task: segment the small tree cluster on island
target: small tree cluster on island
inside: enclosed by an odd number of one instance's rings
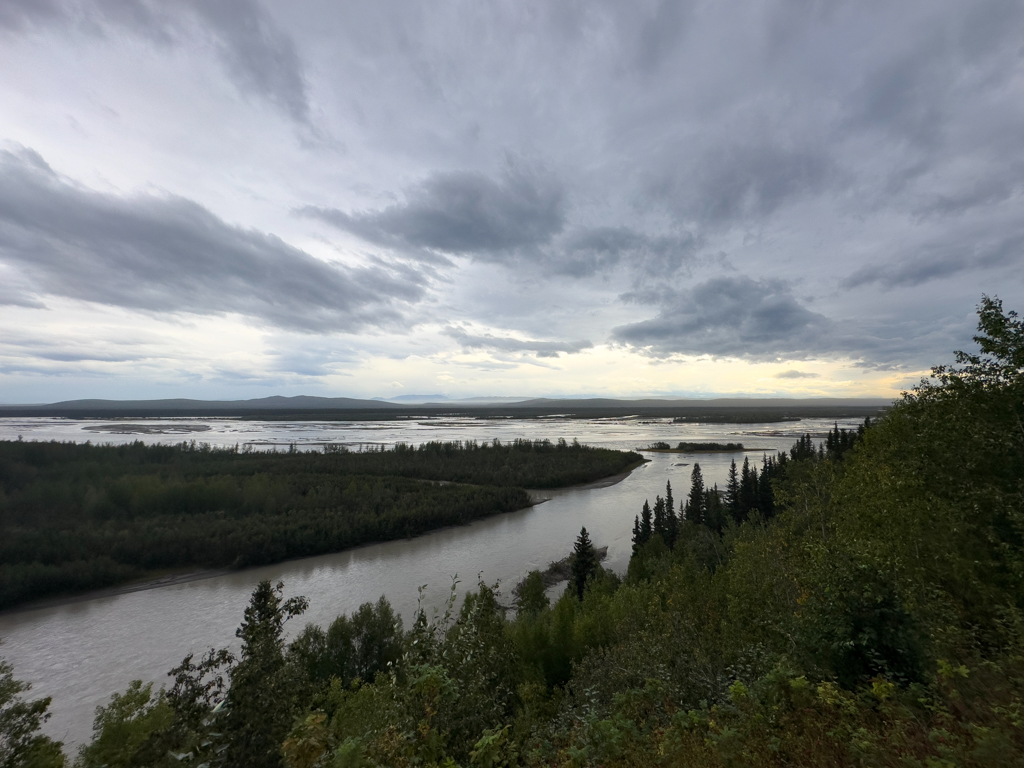
[[[821,460],[837,462],[862,439],[871,422],[870,416],[856,429],[840,428],[837,422],[822,443],[816,448],[811,434],[804,434],[796,441],[789,452],[779,452],[775,456],[763,455],[760,469],[745,456],[741,468],[732,460],[724,492],[716,484],[709,488],[705,484],[700,464],[695,462],[691,474],[691,487],[676,513],[670,481],[666,484],[666,497],[657,496],[653,509],[646,499],[640,514],[635,517],[632,535],[632,551],[634,555],[656,536],[670,550],[674,549],[679,538],[680,526],[685,523],[703,526],[720,535],[730,524],[740,525],[756,513],[764,520],[772,518],[776,512],[774,485],[783,475],[790,462]]]

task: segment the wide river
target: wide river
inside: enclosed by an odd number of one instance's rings
[[[418,587],[426,584],[425,603],[429,611],[442,604],[456,575],[462,592],[481,580],[500,583],[506,603],[512,586],[532,569],[540,569],[569,553],[582,525],[587,527],[596,546],[609,546],[605,566],[623,574],[630,556],[632,524],[645,499],[654,500],[670,480],[677,501],[688,491],[693,462],[699,461],[706,483],[724,485],[731,459],[741,463],[743,454],[646,454],[650,461],[614,485],[543,492],[550,499],[536,506],[421,536],[161,587],[0,614],[0,654],[14,666],[16,677],[32,684],[32,695],[54,697],[46,733],[65,742],[70,751],[89,738],[95,708],[134,679],[166,684],[166,672],[190,652],[201,653],[212,647],[236,647],[235,631],[252,590],[259,580],[284,581],[286,595],[306,595],[311,603],[307,613],[287,627],[292,635],[308,622],[322,624],[384,594],[408,624],[417,607]],[[743,442],[751,461],[760,464],[762,452],[788,449],[801,433],[822,437],[833,424],[826,418],[771,424],[723,425],[672,424],[668,419],[574,419],[555,417],[538,419],[437,418],[379,422],[265,422],[230,419],[164,419],[101,421],[40,418],[0,419],[0,439],[170,443],[193,439],[218,446],[244,444],[315,449],[326,443],[360,446],[445,440],[577,439],[584,444],[630,450],[658,441]]]

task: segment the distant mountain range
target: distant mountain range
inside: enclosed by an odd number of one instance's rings
[[[348,398],[341,397],[333,398],[310,396],[272,396],[257,399],[222,401],[213,401],[190,399],[130,400],[87,399],[66,401],[48,404],[0,406],[0,410],[25,409],[35,410],[46,409],[69,411],[112,411],[123,410],[134,411],[151,409],[157,411],[230,410],[321,410],[373,408],[401,408],[398,404],[385,401]]]
[[[88,399],[29,405],[0,405],[0,415],[95,417],[138,416],[191,416],[280,414],[283,418],[291,413],[321,414],[327,417],[349,411],[353,418],[392,418],[404,413],[426,415],[465,412],[480,414],[484,412],[506,415],[550,415],[572,412],[576,415],[629,414],[644,415],[723,412],[727,410],[784,412],[796,415],[830,415],[847,410],[858,413],[872,411],[889,405],[891,401],[883,398],[739,398],[693,399],[671,398],[621,399],[596,397],[546,398],[482,397],[454,400],[442,395],[404,395],[386,399],[362,399],[339,397],[297,396],[274,396],[254,399],[214,401],[191,399],[129,400]]]

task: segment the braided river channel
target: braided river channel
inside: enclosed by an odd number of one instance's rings
[[[237,647],[235,632],[253,587],[262,579],[284,582],[285,596],[306,595],[310,604],[308,612],[286,626],[292,636],[308,622],[326,625],[339,613],[351,613],[361,604],[385,594],[408,627],[420,598],[429,614],[443,603],[456,576],[461,594],[478,582],[499,583],[503,603],[511,603],[510,590],[527,573],[568,555],[581,526],[586,526],[596,547],[609,547],[604,566],[623,574],[629,562],[633,521],[645,500],[663,494],[669,481],[677,500],[686,496],[694,462],[700,463],[706,485],[724,486],[731,460],[761,464],[762,453],[788,450],[801,433],[822,439],[834,420],[818,419],[764,424],[720,425],[674,424],[668,419],[573,419],[566,417],[492,420],[460,417],[370,422],[263,422],[222,418],[101,421],[42,418],[0,419],[0,439],[165,443],[193,440],[215,446],[251,445],[260,448],[320,450],[326,444],[344,444],[352,450],[438,440],[578,439],[581,443],[625,450],[641,448],[657,441],[741,442],[746,453],[685,454],[645,453],[649,461],[616,482],[535,493],[536,506],[409,539],[368,545],[346,551],[118,593],[87,595],[73,601],[45,604],[0,614],[0,655],[13,665],[15,677],[32,684],[31,697],[53,696],[52,717],[44,729],[71,752],[89,738],[95,709],[135,678],[166,685],[166,673],[191,652],[202,653],[212,647]],[[839,420],[840,427],[855,427],[857,421]]]

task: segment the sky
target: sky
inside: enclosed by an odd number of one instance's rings
[[[894,396],[971,342],[982,295],[1024,311],[1024,5],[1018,0],[698,0],[546,0],[339,3],[326,0],[3,0],[0,17],[0,403],[29,403],[81,398],[239,398],[303,394],[378,398],[439,393],[449,396]]]

